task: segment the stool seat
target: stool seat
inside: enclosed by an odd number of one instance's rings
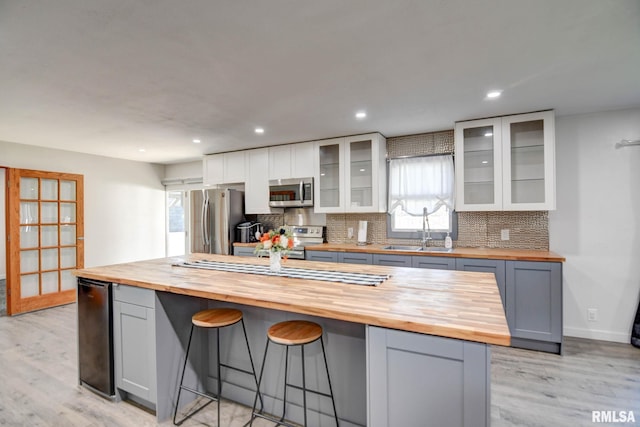
[[[284,345],[302,345],[310,343],[316,340],[322,336],[323,331],[321,326],[315,323],[309,321],[295,320],[290,321],[286,321],[275,324],[270,327],[267,334],[268,338],[273,342]]]
[[[240,310],[228,308],[218,308],[214,309],[201,310],[192,316],[192,322],[195,326],[207,328],[219,328],[232,325],[242,320],[243,316],[242,312]]]

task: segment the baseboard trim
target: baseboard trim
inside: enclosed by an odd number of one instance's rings
[[[566,336],[606,341],[622,343],[630,343],[630,337],[629,333],[624,333],[602,330],[565,327],[564,328],[564,335]]]

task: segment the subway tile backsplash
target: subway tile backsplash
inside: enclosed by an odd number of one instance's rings
[[[526,249],[549,250],[548,211],[502,211],[500,212],[458,212],[458,238],[454,243],[454,247]],[[371,244],[420,244],[419,240],[395,239],[388,239],[386,235],[386,213],[372,213],[370,214],[326,214],[327,238],[328,243],[355,243],[359,221],[363,220],[368,221],[367,241]],[[387,138],[387,153],[390,158],[409,156],[452,153],[454,149],[454,130],[445,131]],[[258,221],[275,226],[283,223],[283,215],[258,215]],[[509,240],[501,241],[501,232],[504,228],[509,230]],[[354,238],[348,240],[348,228],[354,228]],[[442,246],[444,241],[434,241],[433,246]]]

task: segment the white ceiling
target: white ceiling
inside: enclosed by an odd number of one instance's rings
[[[58,0],[54,1],[0,0],[0,140],[149,162],[168,163],[197,159],[203,154],[376,131],[388,137],[452,128],[456,120],[556,108],[557,116],[640,106],[640,0],[300,0],[228,1],[214,0]],[[483,99],[489,89],[503,89],[503,97],[492,101]],[[354,112],[363,109],[369,114],[365,120],[355,121]],[[253,133],[256,125],[265,128],[263,136]],[[202,144],[192,144],[192,138],[201,138]]]

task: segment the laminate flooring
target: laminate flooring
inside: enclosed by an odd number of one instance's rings
[[[566,338],[564,356],[502,347],[492,347],[492,427],[519,426],[594,426],[591,420],[593,410],[634,411],[637,422],[622,425],[640,425],[640,350],[630,345]],[[109,426],[158,426],[153,415],[129,403],[114,403],[100,397],[78,385],[76,321],[76,306],[73,304],[13,317],[0,317],[0,426],[81,426],[86,427]],[[242,426],[249,418],[250,409],[240,405],[222,401],[223,426]],[[182,425],[186,426],[215,426],[215,402]],[[260,427],[273,424],[258,420],[253,425]],[[172,426],[171,421],[165,421],[160,426]]]

